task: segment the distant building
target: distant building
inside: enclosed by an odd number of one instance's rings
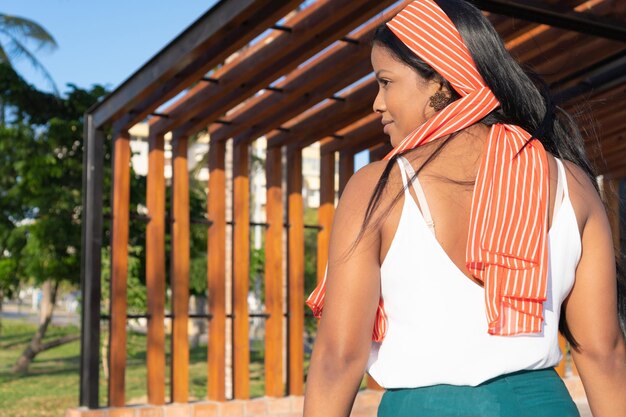
[[[254,158],[250,166],[250,178],[251,196],[258,196],[258,201],[251,201],[251,221],[262,222],[265,218],[265,169],[261,162],[265,162],[266,150],[266,139],[262,137],[252,143],[250,153]],[[320,185],[319,174],[320,166],[319,143],[303,148],[303,195],[305,208],[319,208],[320,194]],[[135,173],[142,176],[146,176],[148,171],[148,140],[149,128],[147,123],[140,123],[130,129],[132,158],[131,162]],[[209,149],[209,135],[205,134],[196,138],[188,150],[188,167],[190,172],[195,170],[195,178],[200,181],[207,182],[209,177],[206,155]],[[165,137],[165,180],[169,184],[172,175],[171,160],[172,155],[171,134],[167,133]],[[232,152],[227,152],[226,166],[229,173],[232,166]],[[204,162],[205,166],[199,167],[197,165]],[[338,174],[336,174],[336,184],[338,181]]]

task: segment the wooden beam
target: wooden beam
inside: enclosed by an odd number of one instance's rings
[[[385,135],[381,131],[379,133],[363,140],[363,141],[353,144],[349,149],[356,154],[360,152],[371,148],[377,145],[382,144],[389,144],[389,148],[391,151],[391,147],[389,143],[389,137]],[[386,154],[380,157],[381,160]]]
[[[126,130],[114,134],[113,153],[113,179],[112,198],[113,206],[111,236],[111,270],[110,299],[109,368],[110,372],[109,383],[109,407],[120,407],[125,405],[126,336],[127,294],[128,252],[130,188],[130,161],[131,157],[130,144],[130,136]]]
[[[610,114],[598,119],[596,123],[596,127],[599,132],[601,146],[605,144],[607,140],[618,135],[624,135],[626,132],[626,122],[623,115],[626,110],[619,105],[615,105],[614,113]]]
[[[318,210],[318,222],[322,229],[318,232],[317,247],[317,277],[318,283],[323,280],[328,259],[328,254],[330,237],[335,207],[335,153],[320,154],[320,206]]]
[[[517,58],[523,61],[527,61],[539,55],[543,55],[543,52],[559,43],[566,42],[570,42],[582,37],[580,33],[567,30],[543,24],[537,25],[526,25],[518,20],[506,19],[503,24],[515,28],[520,28],[516,32],[516,36],[506,40],[505,45]],[[599,15],[606,13],[608,11],[607,2],[599,1],[591,2],[587,1],[575,7],[573,11],[577,12],[586,11]],[[494,26],[502,36],[502,24]]]
[[[537,23],[544,24],[568,30],[619,41],[626,41],[626,30],[624,26],[624,22],[607,16],[598,16],[588,12],[575,12],[570,7],[563,5],[550,5],[534,0],[515,1],[511,0],[475,0],[474,4],[483,10],[493,13],[501,14]]]
[[[190,251],[189,218],[190,214],[189,203],[189,182],[187,152],[188,152],[188,137],[175,134],[172,141],[173,154],[172,159],[172,219],[171,230],[172,234],[171,255],[171,271],[172,307],[173,316],[172,325],[172,363],[171,367],[172,395],[172,402],[184,403],[188,401],[189,383],[189,345],[188,341],[189,301],[189,265]]]
[[[170,43],[101,102],[88,111],[93,117],[97,127],[108,124],[125,115],[123,125],[129,127],[142,120],[159,106],[199,79],[211,69],[222,62],[229,56],[243,47],[286,14],[298,6],[301,0],[239,0],[235,2],[223,1],[219,2]]]
[[[577,105],[584,104],[587,99],[586,95],[601,88],[606,84],[607,80],[598,81],[594,80],[595,74],[590,78],[588,73],[586,77],[582,76],[576,77],[575,74],[582,73],[591,65],[600,65],[606,57],[624,50],[624,45],[596,38],[586,38],[581,35],[568,41],[563,39],[552,48],[545,48],[543,53],[532,60],[525,61],[524,64],[535,69],[537,73],[542,74],[543,79],[550,85],[558,84],[568,75],[574,75],[568,83],[564,83],[557,89],[554,95],[557,104],[561,106],[565,103],[569,102]],[[616,69],[616,75],[607,77],[611,82],[623,73]],[[548,63],[540,58],[544,56],[552,56]],[[576,48],[569,49],[562,45],[575,44]],[[558,73],[561,68],[567,68],[567,72]],[[601,71],[597,71],[598,75],[602,76]],[[585,100],[580,100],[583,95]]]
[[[226,364],[225,357],[226,305],[226,274],[225,270],[226,254],[226,204],[225,153],[225,142],[211,141],[209,149],[209,173],[208,217],[212,222],[208,230],[207,268],[209,312],[212,316],[209,327],[208,340],[208,378],[207,399],[217,401],[225,401],[225,374]]]
[[[340,197],[346,185],[354,172],[354,154],[348,150],[346,150],[339,153],[339,188],[338,192]]]
[[[184,132],[193,133],[214,121],[241,102],[242,98],[250,97],[325,48],[391,4],[393,0],[364,0],[357,2],[349,0],[319,0],[297,14],[289,25],[292,31],[278,33],[271,42],[251,48],[245,59],[238,61],[236,65],[225,66],[215,74],[220,82],[214,85],[206,85],[191,96],[182,98],[180,105],[176,105],[165,111],[171,116],[155,125],[158,131],[172,130],[179,125]],[[180,121],[186,121],[181,126]]]
[[[626,167],[622,167],[611,170],[607,170],[601,174],[607,178],[607,179],[618,180],[625,179],[626,177]]]
[[[277,132],[267,135],[268,147],[287,145],[296,138],[300,139],[298,143],[300,147],[306,147],[320,139],[332,135],[355,121],[372,113],[372,104],[378,88],[372,77],[349,92],[342,101],[329,102],[299,118],[293,126],[287,126],[285,131]]]
[[[316,61],[309,63],[305,68],[298,68],[288,75],[286,80],[277,86],[282,92],[267,91],[253,98],[229,117],[229,124],[211,124],[211,136],[219,140],[225,140],[231,137],[241,140],[251,141],[278,127],[283,123],[305,111],[313,105],[331,96],[336,92],[357,81],[372,71],[369,62],[370,47],[365,43],[337,43],[336,48],[339,52],[327,51],[320,62]]]
[[[588,157],[592,160],[602,159],[610,165],[614,162],[618,164],[624,163],[623,154],[626,149],[626,126],[624,129],[613,133],[610,135],[602,135],[587,142],[586,147]]]
[[[289,149],[287,162],[288,216],[289,220],[288,239],[288,275],[289,279],[288,290],[288,395],[304,395],[304,344],[303,340],[304,330],[304,255],[305,251],[304,228],[304,205],[302,193],[303,184],[302,167],[302,148]]]
[[[389,142],[384,142],[370,148],[370,162],[372,162],[382,160],[392,149],[392,147]]]
[[[371,52],[370,42],[376,28],[387,21],[409,2],[405,0],[368,22],[349,37],[355,42],[337,42],[317,57],[307,62],[286,75],[285,79],[275,85],[280,91],[267,90],[251,99],[228,116],[229,124],[215,124],[210,127],[211,137],[221,141],[235,136],[237,140],[251,140],[279,127],[283,123],[305,111],[313,104],[321,101],[357,81],[371,72],[370,56]]]
[[[614,148],[618,148],[624,143],[623,138],[626,131],[626,122],[623,117],[620,119],[611,115],[607,115],[603,117],[597,117],[593,114],[589,116],[596,121],[589,120],[586,124],[580,125],[581,132],[589,132],[587,140],[590,150],[601,148],[607,155]],[[615,105],[615,115],[623,115],[626,109],[621,109]],[[594,157],[594,153],[590,153],[589,157]]]
[[[601,145],[601,155],[595,155],[594,160],[604,163],[610,168],[614,168],[626,165],[626,140],[623,140],[623,142],[618,144],[611,147],[605,147]]]
[[[165,314],[165,190],[164,163],[164,136],[149,135],[149,149],[146,200],[150,219],[146,228],[146,280],[148,319],[147,350],[147,375],[148,403],[156,405],[165,405],[165,328],[164,324]]]
[[[267,189],[266,204],[266,220],[268,224],[265,237],[265,305],[266,311],[269,315],[265,323],[265,395],[273,397],[280,397],[284,396],[283,371],[283,257],[283,228],[282,179],[282,155],[281,148],[268,148],[266,162],[266,185]]]
[[[382,129],[381,120],[380,115],[372,113],[355,122],[346,128],[337,133],[338,138],[334,138],[321,144],[320,150],[322,153],[335,152],[355,149],[355,146],[364,142],[379,141],[383,141],[387,138]]]
[[[621,133],[605,139],[610,144],[605,146],[603,142],[598,150],[596,146],[595,153],[590,153],[590,159],[598,171],[598,174],[605,174],[609,171],[616,171],[626,167],[626,141],[623,134]]]
[[[250,217],[249,212],[249,149],[247,143],[235,143],[233,154],[234,185],[233,196],[233,218],[234,222],[233,243],[233,337],[233,390],[235,399],[249,399],[249,362],[250,358],[249,347],[249,323],[247,298],[249,289],[249,251],[250,247],[249,228]]]

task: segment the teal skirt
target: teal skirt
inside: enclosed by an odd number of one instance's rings
[[[491,379],[475,387],[467,386],[439,385],[418,388],[390,389],[383,394],[378,411],[378,417],[525,417],[580,417],[579,412],[563,382],[552,368],[540,370],[516,372]]]

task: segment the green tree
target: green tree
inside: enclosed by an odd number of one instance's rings
[[[10,66],[0,63],[0,96],[16,116],[8,125],[0,128],[0,239],[0,301],[3,294],[9,296],[23,283],[28,282],[42,286],[47,300],[53,301],[60,283],[65,282],[76,287],[80,278],[80,233],[82,177],[82,118],[85,111],[107,92],[98,85],[87,91],[72,85],[64,98],[41,92],[24,81]],[[129,237],[128,305],[130,313],[142,313],[146,311],[145,266],[145,222],[133,219],[130,224]],[[207,224],[192,224],[190,232],[191,265],[190,276],[190,293],[198,295],[206,293]],[[107,246],[110,240],[111,197],[111,139],[105,141],[104,156],[103,213],[105,217],[103,243],[103,309],[108,306],[108,294],[110,250]],[[16,367],[16,371],[24,371],[35,355],[49,344],[41,343],[53,313],[53,309],[42,306],[39,330]],[[190,210],[192,219],[200,219],[206,215],[206,186],[192,177],[190,181]],[[145,209],[146,178],[131,172],[130,203],[132,213],[140,213]],[[166,211],[170,212],[171,190],[168,186]],[[166,252],[170,251],[169,233],[166,237]],[[169,272],[169,255],[165,269]]]
[[[40,324],[29,345],[16,364],[15,371],[24,371],[37,353],[56,344],[42,342],[51,319],[58,287],[63,281],[78,284],[80,276],[80,270],[82,162],[82,114],[107,92],[99,85],[87,91],[71,85],[64,99],[38,91],[28,84],[5,64],[0,64],[0,72],[11,75],[0,82],[0,95],[20,116],[9,125],[0,128],[0,231],[0,293],[10,293],[22,282],[30,282],[42,286],[44,295],[40,312]],[[31,99],[35,105],[26,105]]]

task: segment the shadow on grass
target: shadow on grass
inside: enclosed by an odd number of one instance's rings
[[[36,325],[32,325],[32,330],[23,332],[13,333],[15,330],[11,329],[13,332],[7,335],[5,330],[0,336],[2,340],[0,344],[0,349],[11,349],[23,345],[24,348],[31,341],[36,329]],[[44,342],[45,343],[55,339],[69,335],[80,335],[79,329],[73,326],[61,327],[63,328],[55,327],[50,327],[45,335]]]
[[[55,369],[51,367],[35,369],[30,369],[23,373],[18,373],[16,374],[10,371],[6,371],[0,372],[0,382],[6,382],[18,380],[26,380],[33,378],[44,376],[61,376],[76,375],[79,370],[79,366],[77,363],[76,366],[69,366],[63,369]]]
[[[76,355],[72,356],[62,356],[43,359],[44,360],[37,359],[30,365],[33,366],[39,367],[39,365],[54,364],[64,364],[63,366],[67,365],[76,364],[80,364],[80,355]]]
[[[25,332],[19,333],[9,335],[3,334],[1,335],[2,339],[2,343],[0,343],[0,349],[8,349],[12,348],[21,344],[27,344],[31,339],[33,335],[33,332]]]

